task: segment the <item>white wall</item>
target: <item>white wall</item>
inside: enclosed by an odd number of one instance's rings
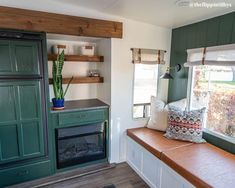
[[[97,68],[102,76],[104,77],[104,83],[98,85],[97,88],[97,98],[110,105],[111,103],[111,39],[103,39],[98,42],[97,41],[98,50],[98,54],[103,55],[104,57],[104,62],[98,64],[97,67]]]
[[[133,76],[134,66],[131,62],[131,53],[130,48],[136,47],[139,48],[143,48],[162,49],[167,51],[165,59],[169,65],[170,50],[171,38],[171,30],[143,23],[130,20],[123,19],[123,26],[124,32],[123,39],[112,39],[112,56],[111,79],[111,121],[112,135],[111,152],[111,161],[125,161],[125,149],[126,145],[125,134],[126,129],[136,127],[140,127],[146,125],[146,120],[133,120],[132,117],[133,91]],[[164,80],[159,80],[159,97],[166,101],[167,97],[168,81]],[[159,68],[165,70],[166,66],[162,66]]]
[[[111,39],[111,81],[110,79],[111,87],[111,149],[110,162],[119,162],[125,160],[125,149],[126,141],[124,135],[127,128],[144,126],[146,122],[145,120],[132,120],[132,100],[133,92],[132,94],[133,84],[133,65],[131,62],[131,53],[130,48],[136,47],[143,48],[148,48],[163,49],[167,51],[165,60],[169,63],[171,36],[171,30],[151,25],[122,18],[87,9],[49,0],[43,0],[37,3],[34,1],[23,0],[19,1],[13,0],[1,0],[1,6],[10,6],[29,9],[53,12],[63,14],[67,14],[102,19],[109,19],[123,22],[123,39]],[[168,82],[164,80],[159,80],[159,92],[158,94],[160,98],[166,100],[167,94]],[[160,68],[164,70],[165,66]],[[161,19],[160,17],[155,19]]]
[[[89,40],[87,38],[79,37],[72,37],[65,35],[55,35],[49,34],[51,35],[47,35],[47,43],[48,53],[51,53],[51,47],[54,45],[61,44],[66,45],[66,50],[68,54],[78,54],[80,53],[80,49],[79,47],[83,45],[90,44],[96,47],[97,50],[97,44],[93,41],[97,41],[101,40],[93,39],[93,38]],[[98,84],[71,84],[67,93],[65,97],[65,100],[75,100],[86,99],[97,98],[97,90]],[[69,61],[65,61],[63,71],[62,73],[64,78],[71,78],[72,76],[76,77],[83,76],[87,76],[87,71],[97,69],[97,63],[89,62],[81,62]],[[52,61],[49,61],[48,72],[49,70],[49,77],[52,78]],[[51,84],[50,87],[50,99],[54,98],[53,88]],[[68,84],[62,86],[65,88]]]

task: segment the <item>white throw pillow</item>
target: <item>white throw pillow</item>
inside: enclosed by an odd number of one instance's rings
[[[151,110],[150,119],[147,125],[148,128],[157,130],[162,131],[166,131],[168,124],[167,125],[168,110],[165,109],[165,103],[162,101],[157,99],[156,97],[152,96],[151,99]]]
[[[169,106],[173,106],[178,108],[182,111],[185,111],[186,110],[187,100],[185,97],[184,99],[183,99],[169,103],[164,107],[166,108],[164,109],[169,110]]]

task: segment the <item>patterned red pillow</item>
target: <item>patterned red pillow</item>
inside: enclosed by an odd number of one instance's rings
[[[205,108],[199,109],[201,110],[186,111],[182,111],[179,109],[170,106],[169,108],[168,117],[168,126],[166,132],[164,136],[170,139],[175,139],[180,140],[193,142],[198,143],[202,143],[206,141],[202,138],[203,119],[205,110]]]

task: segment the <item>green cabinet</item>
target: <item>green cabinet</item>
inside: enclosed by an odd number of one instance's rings
[[[39,57],[38,50],[38,44],[37,42],[27,41],[5,40],[0,40],[0,75],[40,75]]]
[[[26,32],[26,31],[1,30],[0,43],[0,187],[14,184],[52,174],[50,146],[51,148],[49,137],[50,133],[47,127],[49,117],[48,114],[49,99],[48,98],[49,88],[48,84],[46,38],[45,33]]]
[[[44,129],[42,121],[41,91],[41,86],[40,81],[10,81],[5,82],[0,82],[0,112],[1,116],[0,121],[0,164],[8,162],[16,161],[31,157],[41,156],[44,155],[44,138],[43,140]]]

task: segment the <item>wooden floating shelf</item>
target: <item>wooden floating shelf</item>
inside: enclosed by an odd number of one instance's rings
[[[71,83],[72,84],[76,84],[91,83],[102,83],[104,82],[104,78],[102,77],[74,77]],[[68,83],[71,78],[63,78],[63,84],[68,84]],[[49,84],[52,84],[53,83],[53,79],[51,77],[49,80]]]
[[[94,56],[80,55],[65,55],[65,61],[73,61],[88,62],[102,62],[104,61],[104,57],[103,56],[99,56],[95,55]],[[48,54],[48,60],[51,61],[56,60],[57,58],[57,54]]]

